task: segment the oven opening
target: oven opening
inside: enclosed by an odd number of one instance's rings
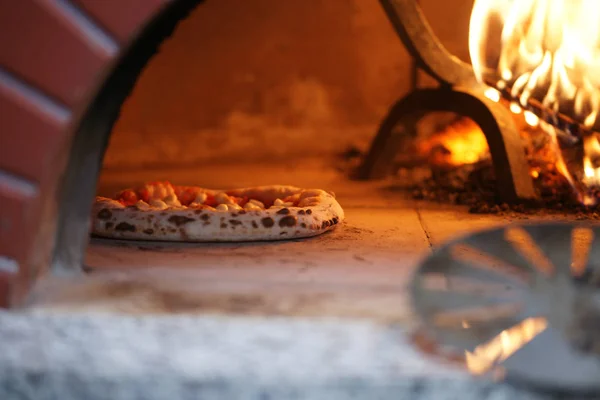
[[[134,220],[119,220],[116,211],[104,220],[102,207],[80,216],[103,232],[64,231],[70,245],[57,248],[55,263],[66,271],[79,261],[86,273],[44,282],[32,296],[39,307],[61,310],[130,313],[222,313],[264,315],[371,317],[377,319],[399,318],[407,312],[406,306],[396,310],[386,304],[401,302],[404,295],[400,288],[410,277],[410,267],[429,246],[413,202],[404,191],[387,191],[387,181],[352,179],[352,167],[363,158],[383,113],[407,84],[407,75],[396,73],[397,69],[408,70],[410,61],[391,29],[380,6],[376,2],[358,10],[343,2],[315,9],[310,5],[269,3],[266,8],[244,3],[234,12],[224,4],[208,1],[193,9],[175,28],[141,70],[130,94],[123,102],[112,127],[93,196],[112,198],[130,188],[139,196],[122,204],[122,209],[151,207],[156,219],[140,228]],[[177,188],[193,186],[218,191],[285,184],[304,189],[320,189],[333,196],[346,214],[317,219],[318,229],[311,236],[302,235],[310,204],[304,208],[282,197],[269,201],[257,198],[268,209],[277,209],[273,228],[277,228],[299,209],[295,225],[274,237],[251,239],[272,222],[249,206],[252,197],[230,205],[226,219],[219,214],[219,201],[188,199]],[[190,238],[189,224],[170,223],[168,213],[178,206],[192,208],[194,220],[205,229],[217,229],[214,239]],[[85,251],[79,257],[71,243],[85,239]],[[147,191],[162,192],[160,199],[147,198]],[[362,35],[363,24],[373,31],[373,35]],[[256,219],[237,223],[256,212]],[[400,268],[389,263],[399,256]],[[174,193],[178,204],[165,198]],[[239,236],[237,240],[229,238],[223,231]],[[289,209],[292,214],[278,214]]]
[[[523,218],[566,218],[595,217],[595,190],[589,172],[593,154],[595,90],[589,89],[566,107],[555,86],[571,84],[545,77],[543,89],[510,74],[530,77],[541,72],[504,58],[523,47],[517,33],[528,27],[523,39],[529,46],[548,45],[542,29],[531,23],[531,10],[507,10],[499,3],[482,1],[456,12],[464,21],[464,30],[444,38],[465,59],[474,59],[468,94],[478,102],[461,110],[434,106],[389,123],[384,114],[404,86],[409,101],[396,103],[412,111],[410,96],[430,90],[436,100],[448,95],[448,88],[437,89],[435,75],[415,66],[385,22],[387,8],[374,4],[358,10],[341,3],[318,10],[302,5],[241,6],[234,12],[217,2],[187,5],[139,43],[147,51],[146,60],[135,54],[120,67],[127,72],[108,81],[106,98],[92,107],[80,130],[92,132],[100,126],[110,126],[110,134],[81,138],[66,177],[72,180],[62,203],[64,217],[54,259],[60,278],[47,280],[34,291],[33,302],[42,308],[135,313],[209,313],[356,316],[389,319],[405,317],[406,307],[387,307],[392,302],[407,304],[403,287],[409,281],[414,263],[442,241],[480,227],[488,227]],[[282,185],[322,190],[343,208],[343,214],[318,219],[315,231],[305,236],[307,211],[292,195],[269,198],[235,195],[226,190],[269,186]],[[387,174],[359,179],[379,145],[373,134],[389,125],[390,131],[401,132],[393,147]],[[514,137],[488,130],[501,119],[497,110],[502,110],[514,124]],[[443,20],[432,3],[422,7],[443,30]],[[90,212],[86,191],[108,202]],[[130,94],[117,103],[119,87],[133,85]],[[492,108],[491,119],[482,123],[480,105]],[[558,118],[570,118],[571,125],[550,124],[548,115]],[[498,13],[507,18],[501,31],[495,32]],[[256,234],[267,228],[278,229],[276,236]],[[94,155],[102,161],[96,184]],[[501,46],[494,46],[500,35],[513,38]],[[529,105],[555,101],[541,111]],[[506,198],[506,181],[516,196]],[[346,12],[349,18],[333,19],[336,12]],[[85,274],[69,274],[81,264]],[[561,43],[551,43],[560,56]],[[298,16],[311,15],[310,24]],[[500,143],[493,135],[506,135]],[[388,4],[415,5],[409,1]]]

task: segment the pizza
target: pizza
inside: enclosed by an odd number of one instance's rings
[[[214,190],[191,186],[177,186],[167,182],[152,182],[137,188],[122,190],[114,198],[96,197],[92,212],[92,234],[101,237],[140,240],[211,242],[278,240],[316,236],[334,228],[344,219],[344,212],[333,193],[318,189],[304,189],[292,186],[277,185],[252,187],[230,190]]]

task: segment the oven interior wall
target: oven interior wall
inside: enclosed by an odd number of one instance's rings
[[[378,2],[371,0],[288,1],[262,0],[206,1],[177,27],[172,37],[166,40],[141,75],[132,94],[126,102],[114,129],[104,163],[105,170],[164,169],[185,167],[208,168],[218,164],[244,163],[268,160],[271,164],[284,165],[309,157],[328,157],[352,147],[365,150],[389,106],[410,89],[410,58],[388,21]],[[422,0],[422,5],[433,27],[450,51],[466,59],[468,22],[472,1]]]

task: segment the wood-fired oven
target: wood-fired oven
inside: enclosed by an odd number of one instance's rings
[[[14,319],[30,313],[66,318],[84,314],[86,329],[99,329],[98,321],[148,317],[153,330],[168,329],[170,317],[217,318],[218,325],[230,318],[258,342],[263,335],[292,335],[297,328],[306,342],[285,361],[319,349],[347,327],[348,363],[322,368],[321,375],[336,371],[322,388],[343,387],[353,379],[368,381],[364,394],[405,378],[391,360],[363,364],[373,371],[354,370],[361,357],[384,356],[375,341],[398,334],[405,369],[414,368],[429,379],[466,379],[463,371],[492,375],[486,355],[500,364],[512,356],[510,344],[531,340],[549,326],[577,331],[559,349],[574,375],[552,383],[560,389],[598,390],[598,302],[592,286],[600,282],[594,221],[599,218],[597,111],[600,107],[600,87],[594,74],[600,35],[590,27],[576,43],[589,46],[586,51],[563,52],[546,26],[561,20],[548,1],[530,1],[528,10],[490,0],[459,2],[399,0],[306,1],[242,0],[0,0],[0,289],[0,306],[16,311]],[[90,209],[95,195],[109,196],[122,189],[155,180],[220,189],[273,184],[318,187],[334,192],[347,217],[334,231],[312,238],[272,242],[228,243],[173,243],[106,239],[89,236]],[[492,291],[518,287],[523,305],[547,318],[527,320],[519,339],[508,340],[513,309],[489,326],[475,318],[439,317],[442,310],[487,302],[464,297],[465,289],[451,279],[481,279],[493,304],[504,302]],[[503,371],[509,377],[549,386],[556,371],[522,372],[539,367],[522,360]],[[536,241],[551,261],[562,260],[570,278],[564,282],[544,274],[545,257],[528,255]],[[295,390],[312,388],[283,363],[268,376],[278,382],[293,376]],[[464,265],[470,262],[513,275],[510,283]],[[54,323],[41,319],[22,329],[53,330]],[[500,334],[505,340],[495,347],[476,347]],[[244,348],[260,361],[260,346]],[[541,56],[532,50],[537,39],[543,42]],[[309,339],[311,327],[302,323],[316,324],[314,343]],[[513,55],[530,49],[526,62]],[[565,21],[578,13],[565,7]],[[1,317],[10,329],[12,312]],[[567,293],[557,302],[548,293]],[[517,266],[515,273],[497,259]],[[560,32],[572,32],[567,20]],[[583,311],[571,319],[575,305]],[[184,322],[180,332],[194,331]],[[200,336],[216,328],[206,325]],[[462,322],[460,329],[446,324]]]

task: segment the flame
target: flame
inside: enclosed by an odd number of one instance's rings
[[[469,119],[464,118],[457,121],[447,127],[419,144],[419,151],[428,156],[433,164],[456,166],[467,164],[472,164],[484,159],[488,156],[488,146],[486,138],[479,126]]]
[[[584,154],[583,165],[584,173],[583,182],[588,186],[600,186],[600,165],[596,162],[600,160],[600,143],[597,135],[589,135],[584,138]]]
[[[507,91],[525,110],[533,102],[541,105],[544,109],[563,114],[591,129],[597,122],[600,105],[600,26],[597,19],[600,14],[600,0],[475,0],[470,22],[469,39],[469,49],[474,71],[478,80]],[[528,123],[533,126],[534,119],[529,117]]]
[[[595,205],[598,199],[589,192],[592,187],[600,187],[600,148],[595,132],[600,131],[600,122],[598,114],[600,106],[600,25],[597,21],[600,10],[600,0],[475,0],[471,16],[469,31],[469,50],[474,72],[479,81],[489,86],[485,93],[489,98],[498,97],[499,91],[510,99],[509,108],[515,114],[522,114],[523,122],[532,127],[539,127],[551,136],[551,145],[558,156],[554,167],[567,179],[580,203],[588,206]],[[564,144],[584,146],[583,177],[580,171],[570,171],[562,155],[558,139]],[[546,121],[554,121],[558,113],[562,116],[562,120],[577,123],[584,127],[582,140],[566,135],[554,125]]]
[[[529,318],[517,325],[505,330],[488,342],[475,348],[473,352],[465,351],[465,355],[467,367],[471,372],[478,375],[483,374],[489,371],[499,363],[505,360],[521,348],[532,340],[539,334],[547,328],[547,319],[540,317],[536,318]],[[468,326],[469,325],[465,322],[462,327]]]
[[[495,102],[499,102],[500,100],[501,95],[499,91],[493,88],[490,87],[486,89],[486,90],[484,93],[485,96],[491,100]]]
[[[511,102],[509,107],[510,107],[511,112],[512,112],[515,114],[520,114],[522,110],[520,106],[515,102]]]
[[[525,111],[523,114],[525,122],[529,125],[533,127],[535,127],[539,125],[539,119],[536,115],[529,111]]]

